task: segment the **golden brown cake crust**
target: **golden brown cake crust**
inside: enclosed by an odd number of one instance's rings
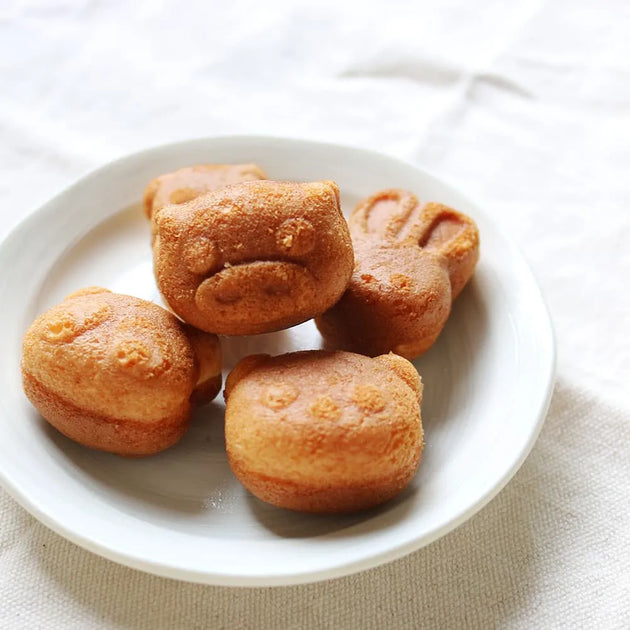
[[[192,401],[199,406],[214,399],[221,390],[222,382],[222,354],[219,340],[216,335],[204,332],[186,324],[181,324],[194,352],[198,371],[197,381],[192,396]]]
[[[230,465],[237,478],[256,496],[279,507],[308,512],[345,512],[368,508],[394,497],[411,480],[419,464],[422,447],[422,431],[420,409],[422,388],[419,376],[411,364],[400,357],[379,357],[375,359],[345,352],[306,351],[271,357],[261,355],[243,360],[229,376],[226,385],[226,446]]]
[[[402,190],[392,189],[378,192],[358,204],[348,221],[355,251],[355,265],[350,283],[342,298],[328,311],[316,319],[316,323],[328,347],[355,351],[373,356],[391,351],[411,359],[425,352],[435,341],[449,316],[452,303],[472,275],[479,256],[479,233],[472,219],[446,206],[435,203],[421,204],[413,194]]]
[[[342,295],[352,274],[353,252],[348,227],[341,213],[337,186],[332,182],[295,183],[289,182],[258,181],[225,186],[182,205],[162,207],[156,218],[157,235],[154,245],[154,268],[158,286],[165,300],[176,314],[190,324],[205,331],[228,335],[256,334],[290,327],[325,311]]]
[[[154,212],[165,205],[183,203],[191,200],[216,188],[230,184],[247,181],[266,179],[266,175],[261,168],[254,164],[202,164],[179,169],[173,172],[161,175],[150,182],[145,191],[143,199],[144,210],[147,217],[151,218]]]
[[[37,318],[24,335],[22,365],[24,389],[33,404],[51,424],[73,439],[88,446],[121,454],[140,455],[162,450],[181,437],[188,423],[191,395],[206,401],[220,389],[220,350],[216,336],[196,331],[193,336],[177,318],[157,305],[134,297],[116,294],[97,287],[91,287],[75,293]]]
[[[59,431],[74,441],[91,448],[125,456],[141,456],[153,454],[166,449],[179,441],[188,427],[190,405],[183,404],[180,414],[150,423],[126,418],[114,418],[79,408],[70,401],[52,392],[27,373],[23,373],[23,387],[27,396],[46,420]]]

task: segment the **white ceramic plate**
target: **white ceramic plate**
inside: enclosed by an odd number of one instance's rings
[[[0,330],[2,334],[0,401],[0,480],[13,497],[46,525],[83,547],[123,564],[169,577],[222,585],[274,585],[306,582],[348,574],[400,557],[442,536],[473,515],[503,487],[523,462],[540,430],[550,398],[554,366],[554,343],[549,317],[538,288],[521,255],[482,212],[458,192],[414,166],[378,154],[340,146],[287,139],[240,137],[195,140],[148,150],[114,162],[85,177],[28,218],[3,243],[0,252]],[[421,199],[441,201],[471,215],[479,225],[482,240],[481,259],[473,280],[456,302],[451,318],[435,346],[415,363],[425,382],[423,411],[426,445],[417,477],[398,499],[370,512],[342,517],[301,515],[274,508],[250,496],[231,474],[224,451],[222,399],[197,412],[192,428],[181,443],[162,454],[144,459],[125,459],[79,447],[48,426],[22,394],[19,365],[22,335],[35,316],[78,288],[94,284],[160,302],[152,275],[148,226],[138,205],[145,185],[155,175],[200,162],[257,162],[272,179],[312,180],[333,179],[339,183],[344,210],[348,212],[360,198],[382,188],[401,187],[414,191]],[[311,321],[286,332],[225,341],[227,370],[244,354],[320,347],[320,336]]]

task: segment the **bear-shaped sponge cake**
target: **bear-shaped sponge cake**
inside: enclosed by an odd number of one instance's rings
[[[22,373],[24,390],[31,402],[54,427],[75,441],[92,448],[130,456],[148,455],[163,450],[179,440],[188,426],[192,402],[206,402],[215,397],[221,387],[221,355],[217,336],[191,329],[158,305],[130,296],[116,294],[98,287],[91,287],[74,293],[36,319],[25,334],[23,342]]]
[[[421,204],[413,194],[402,190],[393,189],[379,192],[360,202],[352,213],[349,222],[355,253],[355,266],[349,286],[340,300],[328,311],[316,319],[316,323],[328,347],[358,352],[373,356],[391,351],[410,359],[422,354],[434,343],[450,314],[452,303],[472,275],[479,256],[479,235],[475,223],[465,215],[439,203]]]
[[[295,183],[263,180],[224,186],[184,204],[165,206],[158,213],[156,219],[157,232],[153,247],[155,275],[160,292],[172,310],[186,322],[205,331],[228,335],[242,335],[269,332],[293,326],[325,311],[342,295],[352,274],[353,252],[347,224],[340,210],[338,188],[334,182]]]
[[[244,486],[260,499],[280,507],[307,512],[348,512],[371,507],[394,497],[410,482],[419,464],[423,442],[420,407],[422,395],[421,380],[413,365],[403,358],[393,354],[372,358],[346,352],[304,351],[277,356],[253,355],[242,360],[228,376],[225,392],[226,402],[225,436],[229,463],[234,473]]]

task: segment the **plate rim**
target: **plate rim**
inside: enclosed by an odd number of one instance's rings
[[[470,206],[491,223],[496,233],[527,272],[542,308],[546,336],[547,370],[535,409],[530,412],[535,421],[531,425],[526,442],[521,445],[519,455],[497,480],[471,504],[456,517],[422,537],[391,545],[388,549],[357,560],[334,565],[325,569],[290,571],[268,576],[187,569],[120,552],[76,531],[71,527],[41,510],[39,506],[21,493],[19,487],[6,473],[0,460],[0,483],[12,498],[42,523],[68,540],[100,556],[130,567],[161,576],[193,582],[229,586],[275,586],[308,583],[349,575],[402,557],[433,542],[457,528],[488,504],[509,482],[528,456],[542,429],[554,390],[557,358],[556,337],[547,301],[538,281],[525,256],[513,239],[483,211],[477,203],[446,179],[437,176],[424,167],[389,154],[357,146],[285,136],[239,134],[203,137],[156,145],[119,157],[82,175],[43,204],[23,217],[5,236],[0,243],[0,256],[7,244],[30,230],[52,212],[59,199],[77,187],[125,163],[149,157],[157,152],[171,151],[196,145],[209,147],[213,143],[241,144],[246,145],[253,142],[312,145],[328,150],[345,150],[387,160],[414,169],[437,184],[450,189],[465,199]],[[4,403],[0,401],[1,412],[6,413]]]

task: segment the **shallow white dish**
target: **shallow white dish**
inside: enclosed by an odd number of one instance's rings
[[[555,355],[551,322],[537,285],[521,255],[482,212],[459,193],[418,168],[382,155],[352,148],[296,140],[254,137],[200,139],[151,149],[114,162],[81,179],[19,225],[0,247],[0,329],[2,333],[0,404],[0,481],[16,500],[46,525],[83,547],[123,564],[169,577],[213,584],[246,586],[292,584],[340,576],[398,558],[442,536],[473,515],[505,485],[527,456],[541,428],[551,395]],[[272,179],[312,180],[333,178],[340,186],[344,211],[349,212],[358,199],[382,188],[401,187],[414,191],[421,199],[441,201],[471,215],[481,228],[481,259],[473,280],[456,302],[450,320],[435,346],[415,363],[425,382],[423,412],[426,446],[418,475],[397,500],[367,513],[340,517],[299,515],[271,507],[250,496],[231,475],[223,448],[222,399],[198,411],[191,429],[181,443],[162,454],[144,459],[125,459],[79,447],[48,426],[22,394],[20,375],[21,336],[35,316],[77,288],[94,284],[160,302],[152,274],[148,226],[138,203],[149,179],[182,166],[202,162],[257,162]],[[311,321],[285,332],[225,341],[226,369],[244,354],[320,347],[320,336]]]

